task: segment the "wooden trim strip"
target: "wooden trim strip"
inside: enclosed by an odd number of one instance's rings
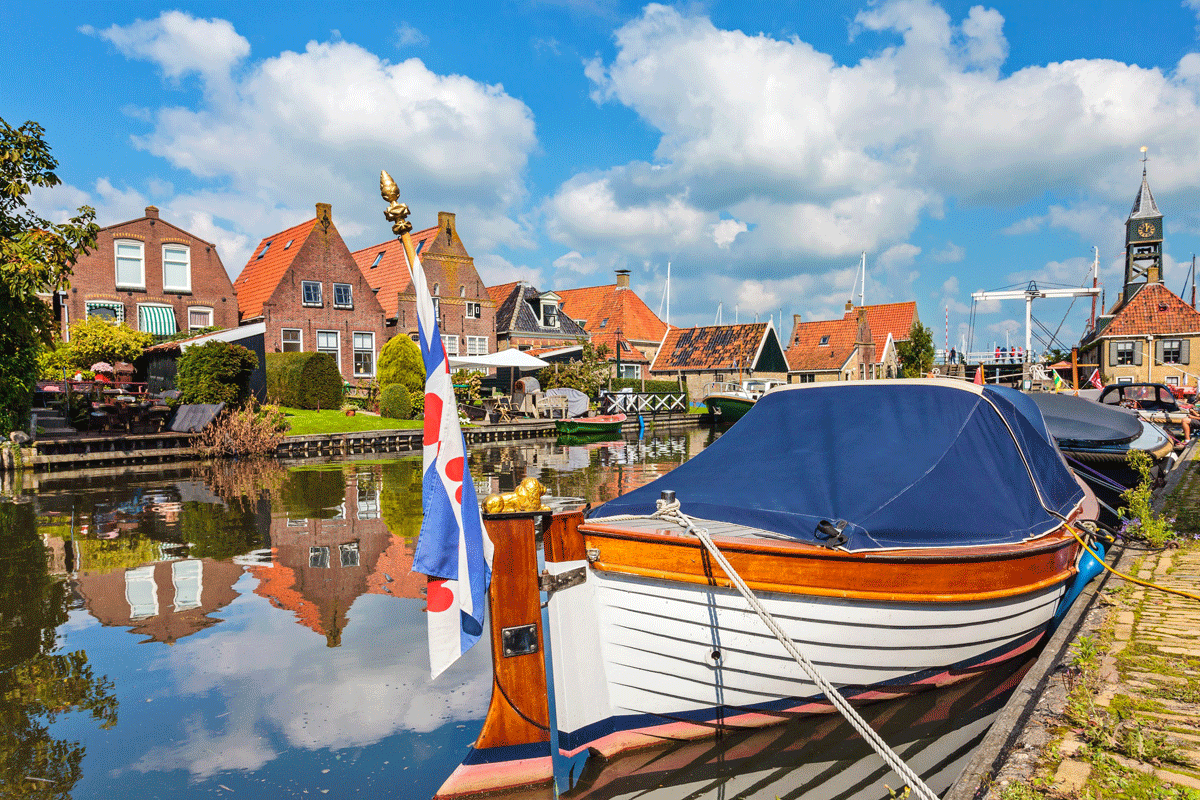
[[[1064,530],[1030,543],[944,550],[934,554],[924,551],[901,550],[867,554],[832,551],[799,542],[791,544],[759,539],[723,538],[717,542],[733,567],[752,589],[779,593],[896,602],[952,603],[996,599],[1036,592],[1068,581],[1076,572],[1077,542]],[[589,524],[582,529],[586,550],[595,549],[600,556],[591,564],[596,570],[675,582],[726,587],[730,584],[696,539],[675,533],[637,531]]]

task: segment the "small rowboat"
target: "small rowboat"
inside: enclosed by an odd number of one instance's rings
[[[1095,497],[1069,471],[1033,401],[1016,390],[934,379],[807,384],[781,388],[764,395],[737,425],[698,455],[655,481],[592,510],[554,513],[543,527],[545,573],[538,574],[538,512],[484,516],[495,550],[489,602],[494,678],[490,708],[473,750],[437,794],[447,798],[548,783],[555,760],[577,775],[584,762],[728,730],[771,726],[829,706],[818,685],[752,611],[731,576],[736,572],[789,640],[845,698],[857,703],[885,700],[952,683],[1030,652],[1044,640],[1057,615],[1100,566],[1082,551],[1077,524],[1096,515]],[[548,628],[542,627],[541,592],[547,593]],[[548,683],[544,649],[548,648],[553,676]],[[729,563],[721,567],[710,545]]]
[[[558,434],[582,435],[587,434],[604,434],[619,433],[622,425],[626,420],[626,415],[622,413],[591,417],[580,417],[553,421]]]

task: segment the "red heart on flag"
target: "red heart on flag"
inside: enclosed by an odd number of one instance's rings
[[[450,608],[454,601],[454,595],[453,590],[446,586],[446,580],[441,579],[427,581],[427,607],[429,612],[441,612]]]

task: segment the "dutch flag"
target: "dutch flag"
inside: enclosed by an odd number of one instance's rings
[[[427,575],[428,634],[432,677],[436,677],[478,641],[483,629],[486,594],[491,576],[493,545],[484,531],[480,509],[466,463],[464,438],[460,426],[447,357],[421,263],[417,259],[411,270],[417,307],[420,345],[426,373],[423,449],[423,519],[412,570]]]

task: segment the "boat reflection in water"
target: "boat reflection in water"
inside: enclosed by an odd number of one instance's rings
[[[804,716],[771,728],[748,730],[722,730],[713,740],[667,743],[603,763],[590,762],[576,786],[563,797],[593,800],[612,800],[637,797],[652,800],[739,798],[746,800],[863,798],[873,800],[887,796],[889,788],[899,791],[904,783],[838,714]],[[988,672],[956,685],[859,708],[862,715],[938,795],[951,786],[1033,660],[1027,659]],[[529,800],[553,797],[551,789],[520,795]]]

